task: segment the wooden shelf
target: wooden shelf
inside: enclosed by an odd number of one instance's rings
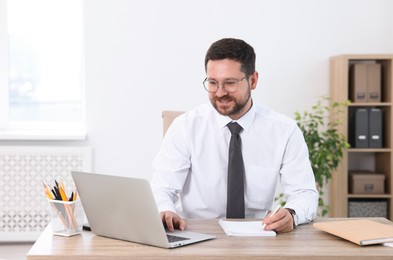
[[[386,102],[376,103],[373,102],[369,103],[352,103],[348,106],[353,107],[383,107],[392,106],[392,103],[390,102]]]
[[[390,152],[393,150],[390,148],[350,148],[346,151],[353,153],[359,152],[360,153],[368,152],[369,153],[379,153]]]
[[[381,64],[382,71],[381,76],[381,102],[365,103],[367,102],[358,103],[351,101],[348,107],[344,109],[344,113],[337,114],[331,113],[330,116],[331,120],[338,120],[343,122],[338,128],[339,132],[348,138],[348,130],[349,126],[348,119],[351,111],[360,107],[369,108],[380,108],[383,112],[383,148],[351,148],[344,151],[343,158],[336,171],[332,172],[332,178],[329,184],[330,188],[330,217],[349,217],[349,203],[355,201],[384,201],[387,205],[388,218],[393,220],[393,144],[393,130],[392,126],[393,120],[393,58],[393,54],[379,54],[375,55],[362,54],[358,55],[341,55],[330,58],[330,97],[333,102],[344,102],[350,99],[350,68],[353,64],[360,63],[377,63]],[[378,172],[385,175],[385,194],[353,194],[349,193],[349,171],[358,171],[365,170]],[[366,163],[368,169],[362,169]]]
[[[348,194],[348,198],[362,198],[366,199],[379,198],[387,198],[387,199],[391,198],[391,195],[389,194]]]

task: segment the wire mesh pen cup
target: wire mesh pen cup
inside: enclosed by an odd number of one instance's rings
[[[71,236],[76,235],[81,233],[84,219],[84,213],[82,205],[80,201],[81,200],[71,201],[49,200],[51,211],[52,224],[53,234],[63,236]]]

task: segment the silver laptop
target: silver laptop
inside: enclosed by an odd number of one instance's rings
[[[143,179],[125,177],[73,171],[72,175],[90,226],[92,232],[101,236],[140,243],[165,248],[173,248],[185,245],[215,238],[215,236],[195,232],[183,231],[166,232],[162,222],[148,181]]]

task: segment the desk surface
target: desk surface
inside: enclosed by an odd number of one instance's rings
[[[393,248],[380,245],[365,246],[361,247],[355,244],[316,229],[311,224],[301,225],[294,231],[287,233],[279,234],[275,237],[227,237],[224,233],[216,220],[188,220],[188,230],[196,231],[216,235],[216,239],[190,245],[174,249],[165,249],[97,236],[91,232],[85,231],[80,235],[69,237],[52,236],[51,227],[47,227],[33,246],[27,256],[27,260],[46,259],[196,259],[232,259],[260,258],[267,259],[334,259],[377,259],[393,259]],[[393,223],[383,218],[374,218],[379,222],[393,225]],[[331,218],[329,219],[319,219],[315,221],[324,221],[341,220]]]

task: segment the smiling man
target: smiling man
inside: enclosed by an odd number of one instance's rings
[[[160,214],[164,224],[171,230],[175,228],[185,230],[187,218],[263,218],[261,225],[266,224],[265,229],[280,232],[292,231],[296,225],[311,222],[316,216],[318,197],[314,177],[308,157],[308,150],[302,134],[295,121],[268,108],[253,103],[251,92],[256,89],[258,81],[258,73],[255,69],[256,56],[253,47],[240,39],[224,38],[212,44],[208,50],[205,59],[206,78],[202,83],[208,94],[211,105],[206,104],[189,111],[175,119],[165,136],[159,152],[153,162],[154,172],[151,184]],[[277,181],[281,181],[287,204],[271,216],[264,218],[272,207]]]

